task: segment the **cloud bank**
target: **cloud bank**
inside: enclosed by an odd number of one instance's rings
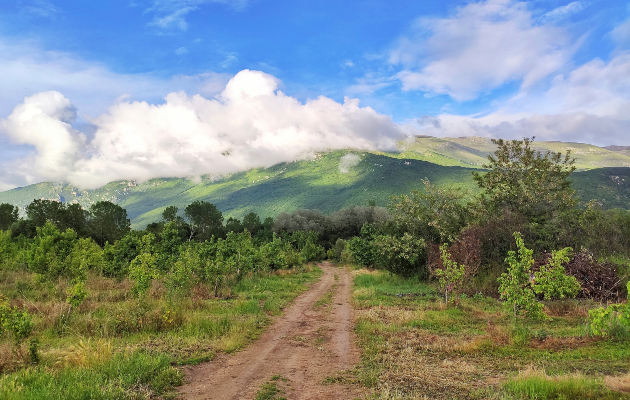
[[[203,174],[222,175],[302,158],[313,152],[334,149],[390,150],[395,148],[395,142],[405,136],[404,128],[368,107],[359,107],[359,100],[346,98],[343,104],[322,96],[304,103],[277,90],[279,81],[273,76],[257,71],[243,70],[232,78],[217,97],[209,99],[199,95],[190,96],[183,92],[174,92],[167,95],[163,104],[120,100],[105,113],[90,121],[97,129],[91,141],[70,126],[77,114],[69,99],[54,91],[44,92],[28,97],[4,120],[0,120],[0,127],[14,142],[33,146],[34,151],[28,158],[16,161],[22,167],[14,169],[27,184],[45,179],[62,180],[86,189],[99,187],[111,181],[125,179],[144,180],[167,176],[197,176]]]

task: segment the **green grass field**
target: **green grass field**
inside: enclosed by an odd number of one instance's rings
[[[434,286],[376,271],[360,270],[355,272],[353,303],[357,309],[357,331],[363,354],[361,363],[353,372],[355,379],[370,388],[374,398],[387,399],[452,399],[630,399],[630,341],[596,338],[589,335],[586,320],[589,309],[598,305],[591,302],[567,300],[545,303],[546,311],[551,317],[549,321],[514,320],[498,300],[482,296],[460,298],[447,306]]]

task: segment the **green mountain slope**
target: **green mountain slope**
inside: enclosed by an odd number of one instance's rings
[[[438,138],[426,136],[417,136],[413,140],[400,143],[402,157],[432,162],[442,165],[467,167],[472,168],[480,168],[487,163],[487,157],[497,149],[490,139],[477,137],[447,138]],[[587,144],[560,142],[540,142],[534,141],[532,147],[543,152],[549,151],[562,152],[571,151],[572,156],[576,158],[576,166],[578,170],[587,170],[608,167],[630,167],[630,147],[612,146],[605,148]]]
[[[494,151],[494,145],[482,138],[443,139],[431,138],[416,138],[415,142],[410,144],[399,153],[337,151],[321,154],[306,160],[279,164],[269,168],[258,168],[224,177],[203,176],[199,181],[183,178],[161,178],[142,183],[127,181],[112,182],[98,189],[86,191],[61,183],[45,182],[0,193],[0,203],[8,202],[23,208],[34,199],[54,199],[70,203],[77,202],[86,207],[100,200],[112,201],[126,208],[135,228],[140,228],[159,219],[165,206],[174,205],[182,209],[195,200],[204,200],[214,203],[227,216],[241,217],[249,211],[254,211],[265,217],[300,208],[319,209],[324,212],[331,212],[352,205],[367,205],[372,201],[378,205],[388,205],[389,196],[409,192],[415,188],[422,188],[422,179],[427,178],[435,184],[460,184],[475,193],[476,189],[471,173],[485,163],[485,155]],[[574,186],[583,203],[595,199],[605,207],[630,208],[630,168],[620,166],[590,170],[573,173]],[[619,155],[610,159],[612,164],[624,162],[625,154],[592,146],[541,142],[550,148],[563,150],[568,146],[575,146],[575,156],[578,150],[585,154],[581,165],[601,161],[600,157],[607,159],[606,152]],[[356,162],[342,163],[342,158],[348,154]]]

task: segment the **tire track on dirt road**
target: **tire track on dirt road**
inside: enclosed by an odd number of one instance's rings
[[[354,399],[360,397],[359,388],[348,385],[336,384],[323,384],[324,379],[357,363],[359,359],[359,352],[354,343],[353,322],[354,314],[350,301],[352,278],[347,270],[335,267],[328,263],[318,264],[324,273],[318,282],[294,300],[293,304],[284,310],[284,315],[276,319],[260,338],[244,350],[232,355],[221,355],[209,363],[189,368],[187,372],[187,383],[179,389],[179,399],[196,400],[253,400],[262,384],[279,375],[286,379],[287,392],[281,395],[289,400],[316,399]],[[333,299],[321,302],[321,307],[314,307],[318,299],[322,299],[330,291]]]

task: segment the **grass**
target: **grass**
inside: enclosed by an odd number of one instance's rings
[[[455,298],[453,304],[446,305],[434,286],[412,279],[405,279],[377,271],[359,270],[355,272],[353,301],[357,311],[356,332],[363,352],[361,364],[354,371],[357,380],[372,390],[374,399],[413,399],[418,398],[443,399],[570,399],[591,398],[630,399],[630,395],[621,391],[630,380],[627,376],[630,363],[630,344],[626,341],[602,340],[588,336],[585,321],[588,309],[598,305],[589,302],[565,301],[546,304],[546,309],[552,316],[550,321],[539,322],[526,320],[513,321],[500,302],[490,297]],[[546,372],[538,375],[525,375],[527,369]]]
[[[255,400],[286,400],[287,397],[279,396],[286,393],[286,389],[289,385],[288,380],[279,375],[275,375],[267,382],[261,386],[261,388],[256,395]]]
[[[0,392],[13,392],[11,399],[50,398],[87,398],[79,394],[90,391],[99,392],[98,398],[140,398],[167,393],[181,381],[181,374],[170,365],[192,365],[212,360],[219,351],[229,353],[242,348],[258,337],[273,316],[281,313],[283,308],[323,273],[317,267],[308,267],[250,276],[222,290],[219,297],[215,299],[213,289],[200,285],[194,287],[189,295],[176,299],[167,299],[163,285],[154,282],[146,299],[138,300],[131,296],[129,282],[112,280],[91,274],[87,282],[89,296],[84,303],[67,317],[69,309],[64,299],[68,281],[41,282],[32,274],[19,270],[0,270],[0,293],[8,297],[11,304],[26,308],[33,315],[34,335],[39,341],[40,365],[31,365],[27,341],[16,348],[7,335],[0,337]],[[86,389],[64,397],[63,393],[75,386]],[[50,397],[36,390],[49,390],[60,395]]]

